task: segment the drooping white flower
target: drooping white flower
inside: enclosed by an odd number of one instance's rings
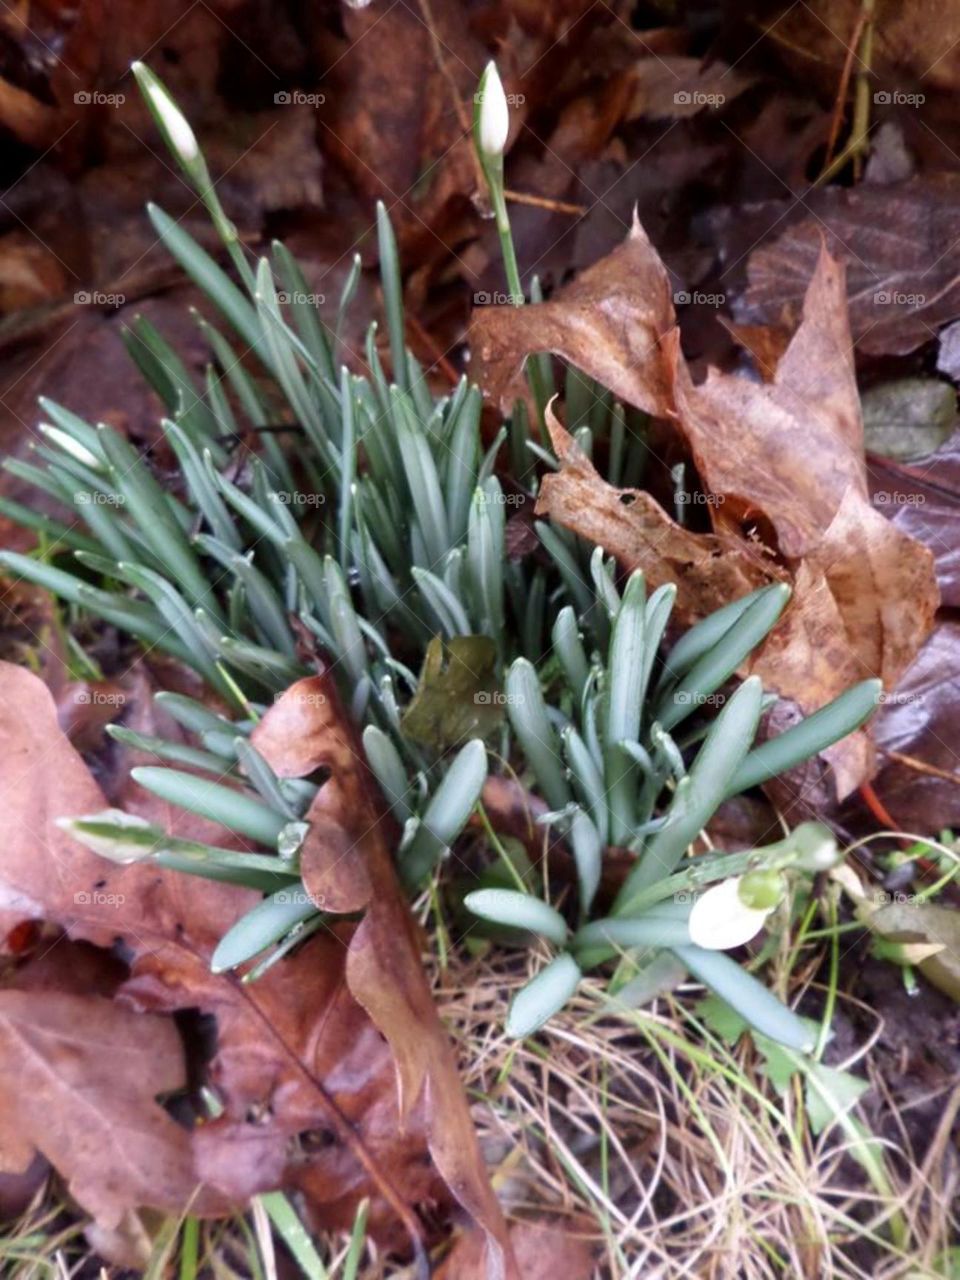
[[[711,887],[696,900],[689,916],[689,929],[692,943],[709,950],[726,950],[742,945],[752,939],[760,931],[782,894],[781,888],[778,895],[747,893],[753,903],[764,902],[770,905],[749,905],[742,892],[747,877],[739,876],[727,879]]]
[[[148,100],[166,136],[167,141],[182,163],[189,168],[199,157],[199,147],[192,128],[160,80],[140,62],[134,62],[131,68]]]
[[[509,108],[500,77],[495,62],[490,60],[482,76],[479,89],[479,109],[478,144],[481,151],[489,157],[498,157],[503,154],[509,131]]]

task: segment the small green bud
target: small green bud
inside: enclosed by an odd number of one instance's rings
[[[741,877],[738,889],[738,896],[743,904],[755,910],[769,911],[776,907],[782,899],[786,890],[786,883],[781,873],[773,870],[760,869],[748,872]]]

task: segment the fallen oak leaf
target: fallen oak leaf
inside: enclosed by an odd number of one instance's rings
[[[436,1165],[448,1186],[485,1235],[486,1275],[491,1279],[516,1275],[505,1225],[489,1183],[449,1039],[438,1016],[420,959],[421,941],[396,873],[392,854],[397,834],[369,774],[360,741],[342,707],[334,684],[325,671],[292,684],[270,707],[251,735],[251,742],[280,778],[304,777],[322,768],[331,772],[305,816],[310,827],[301,849],[300,869],[307,891],[328,910],[365,913],[349,942],[346,970],[348,988],[388,1041],[395,1060],[402,1124],[419,1098],[423,1098],[428,1145]]]
[[[260,898],[252,891],[165,871],[145,862],[119,866],[95,856],[66,836],[56,820],[102,810],[105,801],[85,765],[57,728],[52,698],[39,679],[21,668],[0,663],[0,793],[7,803],[7,831],[0,857],[0,919],[6,927],[26,918],[55,921],[71,936],[108,949],[120,944],[131,972],[114,997],[139,1014],[195,1009],[216,1017],[217,1043],[207,1074],[224,1112],[191,1134],[192,1169],[170,1211],[181,1212],[204,1183],[225,1203],[239,1207],[257,1192],[284,1187],[302,1189],[309,1209],[330,1227],[348,1226],[360,1197],[373,1197],[371,1229],[389,1243],[397,1243],[397,1217],[415,1242],[421,1233],[408,1204],[441,1199],[444,1186],[428,1166],[415,1123],[399,1135],[392,1060],[381,1038],[343,982],[346,940],[334,934],[314,937],[250,988],[210,972],[209,960],[221,935]],[[96,1218],[116,1216],[117,1199],[101,1187],[102,1169],[59,1167],[65,1179],[78,1181],[77,1197]],[[56,1117],[67,1128],[77,1115],[69,1112]],[[136,1208],[137,1186],[130,1186],[130,1209]]]

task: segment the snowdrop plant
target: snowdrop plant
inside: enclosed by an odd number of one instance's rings
[[[759,929],[784,891],[785,879],[837,856],[828,832],[810,826],[763,850],[686,859],[687,850],[725,797],[756,785],[852,731],[872,710],[879,686],[868,681],[778,738],[753,745],[764,697],[756,679],[746,680],[711,721],[700,716],[777,620],[787,597],[777,586],[736,601],[696,626],[661,656],[675,590],[667,585],[649,595],[637,574],[619,591],[614,566],[558,526],[538,524],[543,554],[533,567],[506,559],[505,499],[495,468],[505,431],[481,444],[479,391],[466,381],[439,397],[405,344],[401,280],[394,234],[381,206],[376,225],[392,377],[385,374],[373,324],[367,331],[362,376],[340,362],[344,318],[359,282],[359,258],[346,280],[333,326],[322,324],[301,269],[282,244],[252,264],[225,215],[193,133],[157,77],[135,69],[164,137],[210,213],[234,268],[231,275],[160,208],[147,209],[160,240],[220,314],[221,323],[198,320],[213,357],[199,386],[172,346],[144,319],[126,333],[130,354],[165,405],[163,440],[177,462],[175,484],[119,433],[47,400],[34,462],[8,459],[6,467],[72,512],[69,523],[2,499],[0,512],[40,534],[37,554],[0,553],[2,567],[199,672],[221,707],[169,692],[156,697],[193,740],[189,745],[110,726],[112,736],[156,760],[133,774],[141,786],[246,838],[254,853],[174,838],[138,818],[114,811],[67,820],[69,830],[101,855],[122,861],[151,860],[167,868],[260,889],[264,899],[223,938],[212,963],[221,969],[256,961],[246,976],[253,979],[326,922],[301,885],[298,861],[316,785],[277,777],[249,739],[273,697],[309,670],[310,649],[322,654],[362,735],[367,759],[402,833],[397,852],[400,876],[413,894],[427,883],[475,810],[488,772],[484,735],[495,731],[573,852],[579,882],[576,905],[547,903],[528,893],[481,889],[466,899],[475,913],[544,940],[557,954],[515,1001],[507,1025],[518,1036],[537,1028],[570,997],[585,972],[641,950],[673,954],[761,1030],[794,1046],[806,1041],[801,1023],[724,952]],[[510,732],[478,724],[438,746],[409,732],[409,712],[438,653],[465,640],[487,644],[492,687],[504,686]],[[636,454],[624,412],[572,372],[567,381],[567,421],[586,453],[597,430],[608,435],[611,481],[635,483]],[[510,236],[501,176],[507,104],[493,67],[478,100],[477,143],[501,228]],[[612,846],[633,854],[632,871],[602,912],[605,851]],[[549,663],[539,667],[548,608],[557,608]],[[553,461],[532,440],[530,454]]]
[[[828,829],[808,823],[777,844],[740,853],[685,857],[722,802],[809,758],[862,724],[878,702],[880,682],[867,680],[776,738],[754,745],[765,698],[758,678],[749,676],[728,696],[726,683],[775,624],[787,601],[787,589],[774,585],[750,594],[691,628],[662,658],[659,653],[676,592],[669,584],[647,596],[643,574],[631,575],[621,597],[599,548],[591,561],[598,596],[609,613],[609,639],[604,657],[587,655],[573,607],[562,608],[553,627],[551,666],[560,673],[548,703],[540,674],[525,657],[514,661],[506,680],[508,713],[534,788],[551,808],[543,819],[565,834],[577,870],[577,908],[565,911],[517,889],[481,889],[467,895],[466,906],[478,916],[544,940],[559,953],[515,999],[507,1022],[509,1032],[522,1036],[542,1025],[573,995],[584,973],[618,957],[651,961],[664,949],[729,1002],[755,1029],[798,1050],[807,1046],[807,1027],[724,952],[754,938],[787,892],[786,872],[818,871],[838,858]],[[597,914],[606,848],[613,845],[636,855],[625,880]],[[706,706],[721,708],[705,725],[693,719]]]

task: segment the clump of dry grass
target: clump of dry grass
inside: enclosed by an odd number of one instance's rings
[[[541,962],[535,953],[494,951],[478,959],[452,947],[434,971],[435,994],[443,1017],[459,1045],[462,1071],[495,1186],[510,1219],[546,1222],[586,1242],[597,1255],[596,1276],[620,1280],[835,1278],[839,1280],[932,1280],[951,1276],[948,1251],[960,1232],[957,1209],[960,1166],[950,1136],[960,1110],[960,1083],[941,1094],[939,1120],[918,1151],[909,1122],[909,1106],[926,1106],[929,1095],[901,1108],[870,1052],[882,1029],[882,1017],[835,990],[839,1013],[873,1024],[873,1033],[837,1066],[869,1077],[873,1151],[882,1157],[886,1189],[876,1189],[855,1157],[856,1142],[837,1124],[815,1135],[799,1080],[780,1094],[764,1073],[765,1061],[748,1036],[728,1048],[697,1014],[697,988],[687,987],[640,1010],[615,1006],[598,983],[585,981],[572,1003],[533,1038],[509,1041],[501,1031],[505,1007]],[[81,1224],[48,1187],[0,1242],[0,1269],[12,1280],[87,1277],[110,1280],[120,1272],[96,1264],[83,1240]],[[285,1275],[266,1213],[257,1205],[249,1218],[199,1225],[196,1274],[221,1278]],[[815,948],[794,954],[785,941],[772,961],[774,981],[802,986],[811,1006],[828,994],[812,981],[820,966]],[[408,1280],[410,1269],[382,1257],[369,1241],[358,1274],[361,1280]],[[165,1276],[176,1263],[179,1223],[159,1232],[149,1275]],[[328,1276],[341,1280],[348,1242],[334,1237],[317,1244]]]
[[[574,1002],[535,1037],[520,1043],[506,1039],[499,1029],[505,1004],[539,964],[535,956],[520,954],[454,965],[437,978],[437,996],[445,1019],[459,1038],[463,1071],[499,1193],[511,1217],[549,1219],[596,1246],[600,1277],[740,1277],[750,1280],[789,1276],[867,1280],[871,1277],[943,1277],[943,1256],[957,1237],[956,1194],[960,1172],[948,1138],[960,1104],[960,1085],[943,1099],[942,1118],[925,1151],[917,1154],[893,1099],[869,1059],[869,1042],[839,1066],[869,1074],[884,1122],[897,1138],[873,1139],[886,1169],[890,1194],[878,1194],[851,1155],[851,1138],[835,1125],[815,1137],[799,1086],[780,1095],[763,1073],[763,1060],[746,1036],[730,1050],[695,1016],[689,988],[641,1010],[613,1009],[598,985],[585,982]]]

